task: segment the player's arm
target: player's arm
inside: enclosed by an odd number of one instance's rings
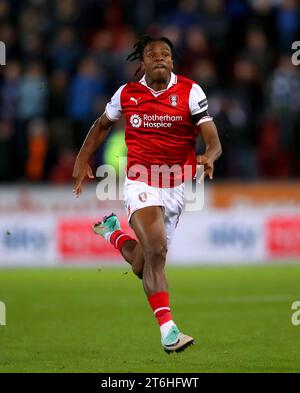
[[[105,112],[94,123],[90,129],[76,159],[73,171],[74,185],[74,192],[77,197],[82,193],[82,183],[85,177],[94,178],[93,174],[88,162],[94,152],[105,139],[108,134],[111,127],[122,115],[121,98],[121,92],[126,85],[122,85],[115,93],[105,108]]]
[[[208,114],[208,102],[205,94],[201,88],[198,84],[194,83],[190,92],[189,102],[189,106],[192,119],[194,123],[197,127],[201,135],[206,148],[205,154],[197,157],[197,161],[199,165],[204,165],[204,171],[202,177],[203,179],[207,174],[211,180],[213,177],[214,165],[214,161],[221,155],[222,151],[221,145],[216,127],[212,117]]]
[[[206,148],[204,155],[197,156],[197,161],[199,165],[204,165],[204,170],[203,177],[207,176],[211,179],[213,178],[214,162],[219,158],[222,153],[222,149],[221,144],[219,138],[217,129],[213,120],[203,122],[199,126],[201,135],[205,144]]]
[[[74,192],[76,196],[80,195],[82,191],[82,183],[85,177],[94,178],[91,168],[88,162],[90,158],[95,151],[101,144],[105,139],[110,129],[114,122],[109,119],[104,112],[99,119],[96,120],[90,129],[77,156],[74,166],[73,172],[74,184]]]

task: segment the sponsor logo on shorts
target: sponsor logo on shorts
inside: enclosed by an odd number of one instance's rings
[[[140,201],[142,202],[146,202],[147,198],[147,193],[145,192],[143,192],[138,195]]]

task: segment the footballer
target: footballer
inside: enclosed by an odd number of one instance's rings
[[[86,176],[94,178],[89,163],[90,157],[104,140],[113,124],[123,115],[126,121],[125,138],[127,149],[127,169],[124,187],[124,199],[128,220],[136,235],[137,241],[121,230],[119,220],[115,214],[110,214],[94,225],[93,231],[104,238],[120,251],[125,260],[132,266],[132,270],[142,281],[144,290],[160,328],[162,346],[166,353],[182,351],[194,343],[193,338],[181,332],[173,320],[169,303],[168,286],[165,268],[167,251],[184,204],[184,182],[195,176],[197,164],[204,165],[204,175],[213,178],[214,162],[221,154],[221,145],[213,118],[209,115],[207,99],[201,87],[195,82],[185,77],[173,73],[174,46],[166,37],[156,38],[144,36],[135,44],[133,53],[127,57],[129,61],[139,60],[139,66],[136,74],[142,72],[143,76],[139,81],[126,83],[115,92],[101,117],[97,119],[91,128],[77,156],[73,172],[73,176],[75,183],[74,192],[78,197],[82,191],[82,182]],[[195,143],[200,132],[206,147],[204,155],[196,156]],[[159,169],[160,166],[177,169],[165,173]],[[190,172],[184,171],[186,167],[192,168]]]

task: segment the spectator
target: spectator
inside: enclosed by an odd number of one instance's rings
[[[36,7],[30,6],[25,8],[23,12],[20,13],[19,24],[20,32],[23,33],[19,37],[21,42],[27,35],[36,34],[41,34],[45,33],[47,24],[46,21],[46,14],[44,13]]]
[[[61,70],[66,72],[70,74],[74,72],[76,68],[76,65],[81,55],[82,49],[76,38],[75,32],[73,28],[64,26],[57,33],[54,44],[50,51],[49,56],[52,66],[54,70]]]
[[[73,139],[72,126],[67,118],[67,110],[66,103],[67,105],[68,83],[68,76],[64,71],[60,70],[55,70],[50,77],[48,103],[48,118],[50,123],[51,135],[54,143],[58,145],[61,148],[74,148],[74,143]]]
[[[21,54],[20,58],[21,58],[23,63],[27,64],[29,62],[38,62],[39,60],[44,58],[46,54],[45,51],[45,43],[42,34],[32,33],[31,34],[27,34],[22,41],[22,47],[20,48]]]
[[[270,114],[268,114],[262,123],[260,129],[259,145],[258,156],[260,175],[266,178],[285,178],[290,175],[291,167],[291,156],[285,148],[281,146],[280,142],[279,133],[279,126],[278,122],[275,117]]]
[[[14,177],[14,162],[13,158],[15,158],[14,150],[13,137],[13,124],[9,121],[5,120],[0,122],[0,182],[6,182],[12,180]]]
[[[80,17],[79,8],[75,0],[55,0],[55,15],[54,15],[56,22],[56,27],[64,26],[68,25],[69,26],[73,26],[77,25],[77,27],[81,25],[78,24]]]
[[[258,70],[255,64],[243,59],[239,59],[234,66],[234,79],[232,87],[229,91],[229,99],[226,105],[226,115],[229,126],[230,134],[229,133],[230,143],[228,147],[229,169],[231,176],[245,178],[255,178],[258,172],[257,165],[257,160],[255,147],[257,144],[257,123],[262,107],[262,94],[259,77]]]
[[[46,76],[43,66],[39,63],[34,62],[28,65],[24,75],[21,79],[20,84],[20,90],[18,110],[18,115],[19,119],[23,121],[27,121],[37,117],[45,117],[47,110],[47,98],[48,88]]]
[[[15,28],[11,25],[7,23],[5,23],[0,25],[0,42],[1,40],[4,44],[5,42],[6,50],[6,58],[9,59],[17,59],[19,52],[19,43],[17,40],[17,32]]]
[[[260,70],[262,77],[266,77],[270,69],[273,62],[273,56],[270,49],[268,45],[267,38],[263,30],[257,27],[253,27],[248,30],[246,37],[246,45],[243,51],[241,52],[240,57],[244,58],[256,64],[257,68]]]
[[[28,155],[26,165],[26,177],[30,180],[35,182],[43,180],[44,178],[45,163],[47,154],[48,146],[48,129],[47,125],[44,121],[39,119],[35,119],[30,122],[28,126]]]
[[[277,31],[280,31],[279,38],[279,45],[283,51],[290,51],[291,43],[299,39],[300,27],[300,18],[299,5],[296,0],[282,0],[282,1],[278,9],[276,21],[277,27]]]
[[[187,30],[186,35],[185,51],[182,56],[184,60],[181,65],[180,72],[185,75],[189,75],[196,61],[203,59],[208,59],[208,60],[213,58],[213,50],[212,45],[209,44],[207,36],[204,31],[197,27],[192,27]]]
[[[68,182],[72,177],[73,168],[74,164],[74,160],[76,159],[76,155],[74,151],[67,149],[63,149],[59,152],[59,156],[56,164],[51,170],[49,175],[49,179],[54,183],[58,184],[62,184]]]
[[[171,41],[173,43],[174,47],[177,52],[182,48],[183,42],[183,38],[182,31],[178,26],[174,25],[168,25],[164,27],[160,30],[161,36],[168,37]]]
[[[110,75],[112,72],[112,68],[114,65],[114,57],[112,49],[113,43],[113,38],[111,32],[107,29],[102,29],[99,31],[97,31],[91,39],[91,43],[90,48],[91,54],[99,66],[104,67],[105,71]]]
[[[280,58],[278,67],[274,71],[268,83],[267,94],[267,101],[271,112],[275,115],[279,122],[279,131],[280,135],[279,138],[281,146],[288,149],[292,148],[293,135],[296,119],[299,112],[300,104],[300,78],[299,69],[292,64],[291,61],[290,56],[284,55]]]
[[[0,114],[1,118],[13,121],[16,119],[17,108],[19,95],[20,91],[20,67],[19,63],[15,62],[10,62],[4,67],[2,87],[1,90],[1,110]]]
[[[132,78],[135,72],[129,73],[126,72],[131,70],[127,66],[127,59],[128,53],[133,46],[136,41],[136,37],[133,31],[129,30],[123,33],[123,37],[119,41],[118,49],[114,51],[114,60],[113,87],[114,90]]]
[[[223,146],[223,155],[216,165],[216,176],[252,178],[259,176],[275,177],[299,175],[299,131],[300,83],[299,68],[291,64],[291,43],[300,39],[299,3],[295,0],[147,0],[146,14],[143,0],[87,0],[57,0],[50,2],[43,0],[18,1],[14,0],[0,0],[0,40],[6,44],[7,67],[0,67],[0,180],[22,179],[64,181],[70,176],[68,167],[72,156],[80,146],[92,122],[102,112],[109,97],[120,85],[141,75],[134,76],[138,64],[125,61],[138,35],[146,33],[168,37],[175,45],[175,72],[189,76],[202,86],[208,97],[209,109],[217,124]],[[34,163],[37,156],[43,161],[39,169]],[[100,148],[97,159],[100,165],[103,156]],[[58,175],[61,166],[64,176]],[[271,161],[280,162],[280,168]],[[281,151],[281,161],[276,157]]]
[[[280,34],[276,28],[276,17],[275,2],[272,0],[250,0],[250,4],[252,8],[252,14],[250,18],[248,18],[248,24],[252,26],[256,26],[261,27],[266,35],[268,42],[272,43],[276,43]]]
[[[271,76],[269,86],[269,102],[271,109],[277,112],[285,111],[294,112],[298,112],[300,103],[300,78],[299,69],[292,64],[290,56],[286,55],[282,55],[279,61],[279,64],[274,71]]]
[[[101,100],[105,93],[105,85],[104,80],[97,67],[95,62],[90,56],[82,60],[79,65],[77,74],[74,77],[71,82],[68,95],[68,114],[74,122],[75,129],[75,133],[74,137],[76,148],[80,146],[86,133],[86,130],[100,113],[100,108]]]
[[[191,78],[197,82],[203,89],[206,93],[210,100],[220,89],[217,71],[215,63],[206,59],[198,60],[193,66],[191,74]]]
[[[66,104],[67,92],[68,80],[67,73],[62,70],[55,70],[50,77],[49,84],[48,106],[47,104],[48,112],[48,116],[50,119],[61,118],[66,118]]]
[[[224,11],[224,7],[225,3],[221,0],[204,0],[203,5],[203,20],[202,25],[208,36],[212,41],[220,50],[224,50],[226,43],[226,36],[229,30],[229,21],[228,17]]]
[[[0,0],[0,21],[1,25],[10,21],[11,21],[11,11],[9,2],[6,0]]]
[[[201,16],[198,11],[198,2],[195,0],[180,0],[177,9],[170,13],[164,19],[163,24],[178,26],[181,30],[185,31],[187,29],[192,26],[196,26],[201,25],[202,20]]]

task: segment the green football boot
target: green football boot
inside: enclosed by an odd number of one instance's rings
[[[183,351],[190,346],[194,344],[194,339],[191,337],[180,332],[178,328],[174,325],[170,330],[166,336],[162,341],[162,345],[164,349],[167,354],[174,352],[178,353]]]
[[[122,229],[121,228],[120,223],[117,217],[113,212],[111,215],[107,216],[104,217],[103,220],[93,225],[93,229],[94,233],[99,235],[103,237],[107,240],[114,231]]]

